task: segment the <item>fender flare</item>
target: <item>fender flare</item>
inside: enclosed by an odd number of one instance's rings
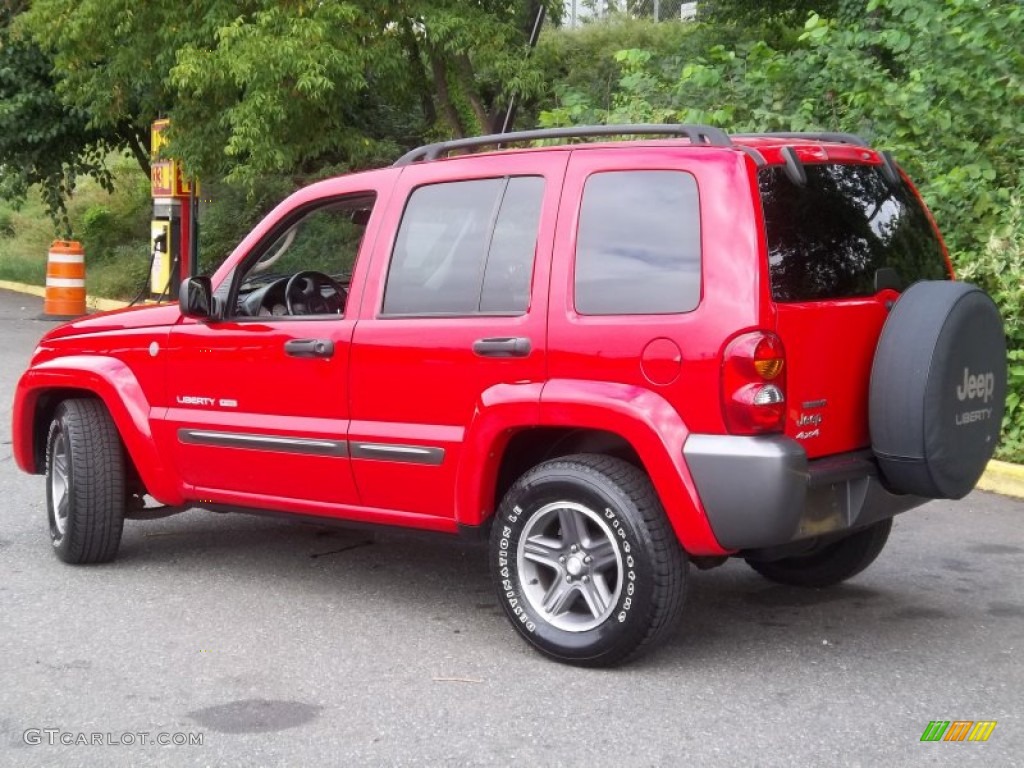
[[[540,401],[543,384],[539,383],[499,384],[489,388],[483,392],[474,409],[473,417],[465,432],[455,479],[455,518],[460,525],[480,526],[493,510],[490,509],[497,482],[497,477],[506,444],[517,430],[538,426],[540,415]]]
[[[164,469],[165,461],[159,454],[150,425],[150,405],[135,375],[125,363],[112,357],[93,355],[78,355],[58,358],[35,365],[22,376],[17,388],[13,410],[13,452],[18,466],[28,473],[39,473],[35,458],[35,418],[40,397],[53,390],[71,391],[77,390],[100,399],[110,413],[124,445],[149,494],[164,504],[176,505],[184,503],[180,485],[172,473]]]
[[[480,525],[489,511],[505,446],[517,431],[538,427],[559,427],[600,430],[617,434],[633,447],[649,475],[679,541],[690,555],[723,555],[731,552],[719,544],[704,513],[696,487],[686,465],[682,449],[689,432],[678,413],[662,396],[645,388],[621,383],[563,379],[554,379],[543,384],[499,385],[484,393],[468,429],[457,474],[456,497],[456,519],[462,525]]]

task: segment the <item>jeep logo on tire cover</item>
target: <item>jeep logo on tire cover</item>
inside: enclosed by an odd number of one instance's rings
[[[982,397],[985,403],[989,402],[993,395],[995,388],[995,379],[994,374],[990,372],[973,375],[965,366],[963,383],[956,388],[957,396],[960,401]]]

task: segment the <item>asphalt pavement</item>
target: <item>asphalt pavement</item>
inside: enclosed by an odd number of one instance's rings
[[[1024,502],[977,491],[960,502],[935,502],[898,518],[889,545],[871,569],[837,589],[814,591],[771,585],[738,561],[708,572],[691,571],[685,626],[659,651],[619,670],[584,670],[551,663],[530,650],[506,623],[488,579],[485,549],[438,536],[320,528],[275,518],[192,511],[158,521],[127,521],[119,558],[109,566],[65,566],[49,551],[42,477],[21,474],[11,460],[9,427],[3,425],[0,452],[0,766],[235,766],[517,765],[532,766],[793,766],[1024,765]],[[42,300],[0,290],[0,400],[7,426],[15,384],[38,338],[52,323],[36,320]],[[988,742],[921,742],[922,733],[934,721],[996,721]]]

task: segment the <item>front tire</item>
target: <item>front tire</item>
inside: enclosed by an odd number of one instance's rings
[[[108,562],[116,556],[122,534],[125,502],[125,479],[123,451],[117,430],[103,404],[90,398],[63,401],[57,408],[48,434],[46,474],[49,529],[54,551],[61,560],[75,564]]]
[[[757,572],[769,580],[791,586],[818,588],[832,586],[853,577],[867,568],[879,555],[887,542],[892,526],[892,518],[887,518],[810,554],[771,561],[746,560],[748,564]]]
[[[581,454],[542,463],[523,475],[506,494],[491,531],[490,560],[499,600],[513,626],[528,643],[545,655],[558,661],[584,666],[611,666],[654,647],[672,634],[681,617],[688,563],[645,472],[615,457]]]

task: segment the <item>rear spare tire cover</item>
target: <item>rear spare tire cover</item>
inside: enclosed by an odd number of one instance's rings
[[[994,303],[983,290],[963,282],[929,281],[914,284],[901,295],[885,322],[875,356],[871,377],[869,415],[872,446],[885,479],[892,490],[932,498],[961,498],[972,490],[996,447],[1003,417],[1007,383],[1005,335],[1002,320]]]

